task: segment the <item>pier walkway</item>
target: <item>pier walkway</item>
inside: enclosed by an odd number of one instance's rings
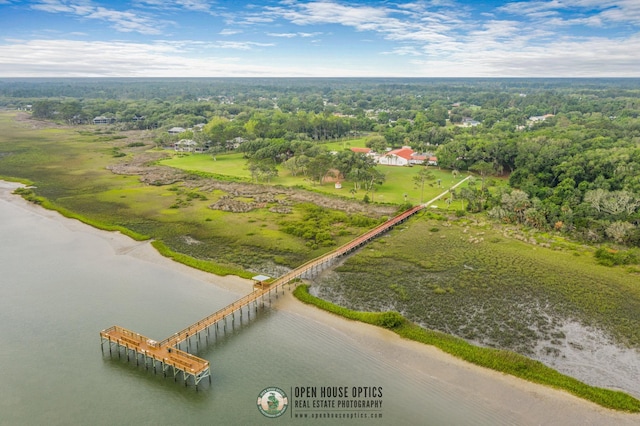
[[[244,307],[250,319],[252,309],[257,310],[260,301],[264,304],[265,297],[271,299],[272,294],[277,295],[279,291],[284,291],[283,287],[294,285],[299,279],[312,276],[329,266],[337,259],[356,250],[433,203],[470,178],[468,176],[450,189],[429,201],[404,212],[392,218],[346,244],[304,264],[269,283],[255,287],[253,292],[239,299],[227,306],[159,342],[118,326],[113,326],[100,332],[101,346],[104,354],[104,344],[108,343],[109,352],[113,357],[114,347],[119,357],[126,356],[129,361],[133,355],[138,366],[141,360],[147,369],[151,366],[156,373],[160,368],[165,376],[170,372],[176,382],[181,372],[183,381],[186,387],[190,378],[196,388],[201,380],[208,377],[211,383],[211,369],[208,361],[182,350],[181,346],[190,351],[194,339],[197,352],[203,334],[207,345],[210,335],[210,331],[214,326],[216,333],[221,324],[225,331],[229,318],[233,325],[237,312],[242,320]]]

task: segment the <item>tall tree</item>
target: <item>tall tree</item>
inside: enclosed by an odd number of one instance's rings
[[[421,205],[423,203],[424,187],[427,182],[434,181],[436,178],[433,172],[426,167],[422,167],[416,175],[413,176],[414,187],[421,189],[420,201]]]

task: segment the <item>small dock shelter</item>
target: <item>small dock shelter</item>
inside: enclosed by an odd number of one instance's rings
[[[264,275],[257,275],[251,278],[254,282],[254,289],[264,289],[268,287],[270,283],[271,277]]]

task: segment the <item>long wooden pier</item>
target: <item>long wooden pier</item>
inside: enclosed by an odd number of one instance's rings
[[[257,311],[259,301],[264,302],[265,297],[271,299],[272,293],[276,295],[287,285],[291,287],[299,279],[315,275],[337,259],[356,250],[395,226],[402,223],[415,214],[451,191],[447,190],[433,199],[404,212],[392,218],[346,244],[304,264],[278,278],[271,283],[255,287],[253,292],[159,342],[119,326],[113,326],[100,332],[102,350],[105,351],[104,344],[108,344],[109,354],[113,356],[114,349],[119,357],[126,356],[129,361],[134,357],[138,366],[141,360],[147,369],[151,366],[156,373],[160,368],[165,376],[170,372],[176,382],[181,372],[183,381],[186,387],[191,379],[197,390],[199,382],[206,377],[211,383],[211,370],[209,362],[187,352],[192,347],[192,338],[198,351],[202,335],[205,334],[205,343],[208,343],[211,328],[218,330],[221,323],[226,332],[228,318],[231,318],[232,326],[237,312],[242,320],[244,307],[250,319],[252,307]],[[460,185],[470,177],[467,177],[451,188],[451,190]],[[187,351],[182,350],[181,346],[185,346]]]

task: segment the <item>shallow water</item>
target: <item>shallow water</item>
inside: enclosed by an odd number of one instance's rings
[[[619,389],[640,399],[640,350],[624,348],[614,344],[604,333],[593,328],[588,328],[574,321],[567,321],[556,330],[563,333],[564,337],[559,344],[552,345],[547,342],[539,345],[535,352],[534,358],[539,360],[563,373],[577,378],[590,385],[612,389]],[[552,352],[544,349],[550,347],[557,350]]]
[[[465,425],[535,424],[548,415],[546,403],[558,410],[568,409],[565,424],[583,424],[585,419],[620,418],[629,425],[638,417],[623,417],[579,404],[561,402],[536,395],[519,407],[500,404],[500,395],[486,395],[466,387],[465,369],[445,380],[415,366],[428,361],[402,348],[388,348],[382,340],[364,340],[309,317],[278,308],[278,303],[259,311],[250,323],[240,324],[196,353],[212,362],[213,384],[203,383],[198,392],[126,360],[101,351],[98,331],[112,325],[119,325],[159,340],[237,299],[238,295],[179,271],[117,252],[105,238],[66,227],[63,222],[0,199],[0,365],[3,371],[0,386],[0,425],[136,424],[307,424],[310,420],[295,419],[293,406],[278,420],[265,418],[256,407],[257,395],[266,387],[277,386],[289,393],[302,386],[374,386],[383,388],[382,419],[366,420],[313,419],[313,424],[384,424]],[[531,392],[505,386],[502,393],[531,397]]]

